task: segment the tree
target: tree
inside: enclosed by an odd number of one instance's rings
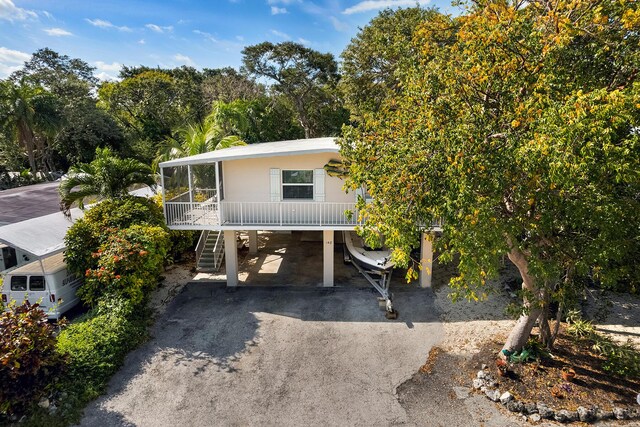
[[[265,90],[264,86],[255,82],[254,80],[230,67],[226,67],[219,69],[204,69],[203,73],[205,77],[202,83],[202,89],[206,104],[210,109],[215,101],[221,101],[228,103],[238,100],[249,101],[265,95]]]
[[[16,84],[8,80],[0,83],[0,103],[3,107],[0,111],[0,121],[7,130],[14,135],[15,140],[26,152],[31,172],[35,175],[38,170],[53,170],[49,156],[48,145],[56,131],[62,125],[61,105],[55,96],[41,87],[24,83]]]
[[[60,158],[59,161],[66,171],[69,166],[81,163],[89,163],[94,159],[96,148],[109,147],[114,151],[123,154],[127,151],[124,133],[112,117],[102,109],[97,107],[93,100],[67,106],[64,111],[65,125],[56,136],[52,147]]]
[[[386,9],[382,11],[354,37],[342,53],[341,76],[339,88],[344,98],[346,107],[350,110],[352,118],[359,119],[363,114],[377,111],[385,100],[401,92],[402,71],[407,69],[416,55],[417,47],[412,42],[416,30],[430,19],[439,15],[434,9],[412,8]]]
[[[374,227],[385,236],[398,262],[408,264],[410,248],[418,243],[418,224],[429,224],[438,219],[444,220],[442,239],[436,241],[441,261],[459,256],[459,275],[451,281],[452,297],[482,298],[487,291],[486,281],[495,276],[504,255],[514,263],[522,275],[522,306],[515,326],[503,347],[508,353],[522,349],[537,319],[543,341],[551,347],[556,331],[549,328],[549,304],[556,300],[562,308],[571,305],[581,288],[575,276],[587,276],[606,287],[619,278],[619,262],[640,250],[637,237],[640,220],[640,136],[638,132],[640,91],[637,73],[640,57],[637,47],[640,37],[640,20],[637,5],[618,0],[594,3],[586,0],[570,2],[485,0],[473,3],[458,19],[439,14],[417,30],[415,38],[416,56],[402,81],[402,93],[385,101],[380,111],[365,119],[360,128],[346,130],[341,152],[351,163],[349,185],[366,184],[375,202],[362,208],[370,231]]]
[[[71,167],[67,177],[61,181],[59,191],[61,198],[61,208],[64,212],[68,212],[72,205],[77,202],[80,208],[84,207],[84,200],[89,197],[108,198],[118,198],[128,195],[128,188],[135,184],[145,184],[151,186],[156,184],[150,167],[136,160],[127,158],[122,159],[114,155],[109,148],[96,148],[96,158],[90,164],[82,164]]]
[[[132,141],[135,157],[146,160],[151,160],[151,156],[157,149],[157,144],[164,140],[171,135],[173,129],[187,121],[187,107],[179,97],[180,89],[177,81],[167,73],[160,71],[146,71],[118,82],[106,82],[99,88],[99,106],[105,109],[123,128],[128,137]]]
[[[273,89],[276,93],[284,95],[291,103],[307,138],[325,134],[329,129],[321,125],[322,110],[337,110],[341,108],[338,101],[336,88],[339,78],[336,61],[330,53],[324,54],[292,42],[286,42],[275,44],[268,42],[264,42],[257,45],[247,47],[242,51],[243,57],[243,69],[251,75],[269,78],[275,82]]]
[[[96,87],[98,80],[93,74],[95,69],[80,59],[62,55],[48,48],[42,48],[33,53],[31,59],[25,63],[23,68],[10,75],[9,80],[17,83],[21,82],[45,88],[56,96],[65,100],[91,97],[91,93]]]

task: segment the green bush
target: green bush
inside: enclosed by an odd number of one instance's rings
[[[579,340],[587,340],[591,342],[593,350],[606,358],[603,367],[604,370],[614,375],[621,377],[640,377],[640,352],[632,344],[628,343],[620,345],[616,343],[608,337],[598,333],[592,323],[581,318],[579,311],[570,311],[567,317],[568,324],[567,329],[568,334]]]
[[[85,282],[78,291],[80,298],[89,305],[95,305],[100,297],[105,293],[124,296],[135,304],[141,304],[146,296],[156,285],[165,259],[170,246],[169,235],[162,227],[134,225],[126,229],[108,229],[106,233],[106,240],[92,256],[96,260],[94,268],[90,268],[85,271]]]
[[[118,369],[122,365],[127,353],[136,347],[146,339],[147,335],[146,328],[148,321],[148,314],[146,310],[141,310],[125,298],[116,296],[104,296],[98,305],[83,317],[75,321],[61,332],[58,338],[57,349],[60,354],[68,359],[69,363],[68,370],[65,376],[65,388],[75,395],[78,400],[85,403],[99,395],[105,388],[110,378]]]
[[[0,414],[5,415],[22,412],[30,403],[37,400],[48,391],[54,378],[60,373],[64,366],[64,357],[55,351],[56,340],[54,326],[47,322],[47,314],[37,305],[25,301],[19,305],[14,302],[8,303],[8,311],[0,313]]]
[[[162,211],[153,200],[140,197],[127,196],[123,198],[106,200],[94,206],[85,213],[84,217],[76,221],[70,228],[65,237],[66,250],[65,259],[70,270],[79,275],[84,274],[87,269],[95,268],[97,261],[92,256],[109,237],[108,229],[125,229],[133,225],[141,225],[158,226],[167,231]]]

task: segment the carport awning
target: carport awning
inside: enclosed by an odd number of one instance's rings
[[[83,216],[83,211],[76,208],[71,210],[71,218],[66,217],[62,212],[60,212],[0,227],[0,242],[28,253],[38,259],[43,258],[64,251],[65,247],[64,240],[67,231],[75,220]]]

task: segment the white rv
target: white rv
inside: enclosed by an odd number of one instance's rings
[[[13,299],[19,303],[27,299],[33,304],[38,302],[50,319],[59,319],[62,314],[77,304],[79,299],[76,293],[83,280],[68,272],[63,257],[63,252],[40,260],[26,264],[9,271],[4,275],[1,290],[2,302],[6,304]]]

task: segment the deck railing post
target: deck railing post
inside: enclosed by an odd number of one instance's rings
[[[280,225],[281,227],[283,224],[283,219],[282,204],[281,202],[277,202],[279,203],[279,209]]]
[[[243,225],[244,225],[243,216],[243,203],[240,203],[240,224]]]

